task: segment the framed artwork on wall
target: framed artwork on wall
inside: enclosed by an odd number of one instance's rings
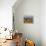
[[[24,16],[24,23],[29,23],[33,24],[33,16]]]

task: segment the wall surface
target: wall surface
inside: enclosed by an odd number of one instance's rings
[[[42,46],[46,46],[46,0],[43,1],[43,0],[41,2],[42,6],[41,4],[41,37],[42,39],[41,38],[42,42]]]
[[[16,7],[12,10],[16,10],[14,12],[14,17],[15,23],[14,21],[15,27],[15,29],[19,30],[18,31],[18,32],[22,32],[24,37],[25,38],[34,40],[36,44],[36,46],[41,46],[41,25],[40,21],[41,13],[41,0],[23,0],[22,4],[21,2],[19,6],[18,4],[17,9]],[[23,18],[24,20],[24,16],[33,16],[34,23],[32,24],[25,24]],[[16,6],[15,4],[14,6]]]
[[[12,7],[16,1],[17,0],[0,0],[0,27],[8,27],[6,28],[12,29]]]
[[[1,27],[2,27],[5,28],[4,27],[9,29],[10,31],[12,28],[12,7],[16,1],[17,0],[0,0],[0,31],[1,35],[0,33],[0,38],[6,38],[4,37],[9,35],[10,37],[10,33],[7,29],[7,32],[4,31],[4,29],[2,31]],[[9,38],[8,36],[7,38]],[[1,32],[2,32],[2,33],[1,34]]]

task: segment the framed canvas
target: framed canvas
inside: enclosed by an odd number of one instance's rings
[[[33,16],[24,16],[24,23],[32,23],[33,25]]]

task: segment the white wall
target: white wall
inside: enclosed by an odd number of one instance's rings
[[[40,22],[41,12],[41,1],[39,0],[23,0],[23,2],[15,9],[13,10],[15,10],[14,14],[15,18],[14,16],[15,20],[14,24],[15,22],[15,27],[18,31],[23,33],[25,38],[28,37],[26,38],[31,39],[35,41],[36,42],[36,46],[42,46],[40,45],[41,43],[41,26]],[[32,24],[24,24],[23,20],[24,16],[31,16],[32,15],[34,19],[34,23]],[[15,5],[14,4],[14,6],[15,6]]]
[[[42,0],[41,3],[42,4],[41,7],[41,36],[42,40],[41,38],[42,42],[42,46],[46,46],[46,0]]]
[[[13,4],[17,1],[15,0],[0,0],[0,27],[6,27],[10,29],[12,28],[12,8]]]

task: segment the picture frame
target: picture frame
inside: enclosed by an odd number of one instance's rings
[[[33,24],[33,16],[24,16],[24,23],[28,23]]]

